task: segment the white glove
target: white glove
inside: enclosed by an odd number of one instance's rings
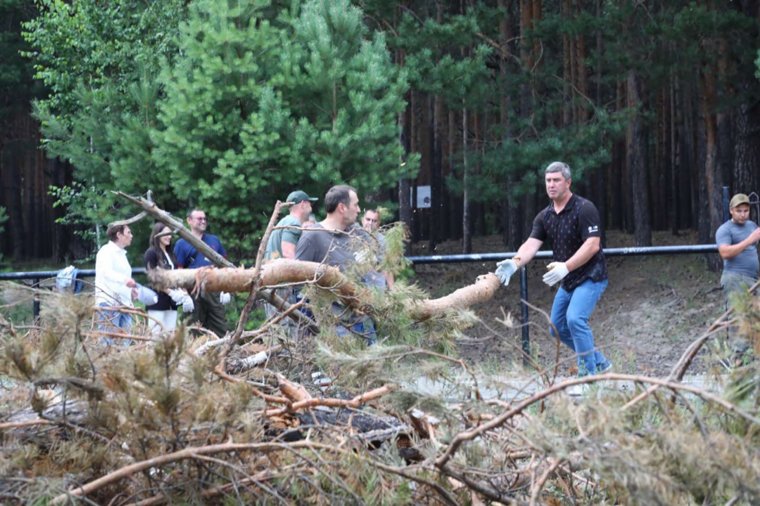
[[[221,304],[225,305],[229,303],[231,299],[231,294],[227,292],[220,292],[219,300]]]
[[[192,298],[189,294],[185,293],[184,296],[183,300],[181,302],[182,307],[185,314],[190,313],[194,311],[194,303]]]
[[[508,286],[511,276],[517,271],[518,267],[517,263],[512,259],[508,259],[497,263],[497,268],[495,273],[500,279],[504,286]]]
[[[171,289],[166,292],[174,302],[175,304],[179,305],[183,303],[184,298],[187,294],[186,290],[176,289]]]
[[[565,262],[552,262],[547,266],[548,272],[544,274],[543,278],[543,282],[550,286],[552,286],[559,282],[563,279],[569,274],[569,270]]]
[[[188,292],[182,289],[172,289],[167,291],[167,292],[177,306],[181,305],[183,309],[183,312],[188,313],[194,311],[194,303],[192,297],[188,293]]]

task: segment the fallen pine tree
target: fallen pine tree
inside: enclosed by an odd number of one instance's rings
[[[479,300],[480,293],[438,300],[410,290],[385,295],[391,302],[380,300],[340,276],[321,287],[318,267],[301,271],[297,282],[308,282],[317,309],[340,296],[341,285],[358,308],[376,313],[389,336],[372,348],[339,341],[325,328],[319,334],[292,340],[267,323],[249,333],[247,340],[225,340],[229,347],[207,347],[204,354],[185,326],[156,340],[142,324],[133,329],[138,345],[103,347],[93,323],[92,298],[9,286],[4,299],[15,305],[37,297],[43,306],[40,321],[26,328],[0,318],[0,361],[3,450],[0,454],[0,496],[5,504],[86,502],[115,504],[230,503],[475,504],[489,501],[507,504],[577,503],[582,504],[753,504],[760,501],[757,471],[760,467],[758,363],[750,361],[724,378],[717,392],[679,382],[698,351],[734,322],[760,352],[760,305],[749,296],[736,313],[727,312],[688,348],[668,378],[610,374],[558,382],[544,371],[508,370],[504,363],[496,371],[459,358],[453,346],[438,347],[463,330],[468,317],[459,302]],[[236,283],[253,298],[286,278],[259,264],[259,271],[226,267],[193,273],[186,287],[211,289],[211,283]],[[525,378],[519,395],[499,390],[509,377]],[[570,388],[589,386],[585,396],[567,396]],[[633,386],[625,390],[614,388],[618,382]],[[435,390],[420,384],[421,379],[434,384]]]

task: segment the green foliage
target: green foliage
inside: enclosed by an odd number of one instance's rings
[[[476,151],[468,154],[472,163],[478,166],[480,170],[477,175],[468,182],[473,200],[486,202],[503,199],[504,189],[503,181],[507,178],[514,183],[506,190],[514,197],[534,192],[543,179],[543,169],[554,160],[565,160],[573,169],[573,181],[582,181],[605,164],[610,162],[612,140],[617,139],[623,134],[629,113],[625,111],[615,114],[608,114],[600,109],[592,120],[583,125],[573,125],[563,128],[547,126],[539,136],[526,138],[519,141],[508,139],[496,147],[483,153]],[[461,166],[454,166],[454,173],[446,180],[449,187],[457,191],[462,191]]]
[[[417,171],[414,157],[403,166],[396,116],[405,108],[403,96],[407,88],[405,75],[391,63],[383,34],[371,33],[362,21],[362,12],[347,1],[292,3],[289,11],[273,1],[167,3],[147,5],[119,0],[103,3],[87,0],[70,4],[55,0],[41,0],[39,16],[26,24],[26,37],[33,49],[27,53],[34,63],[36,74],[50,89],[50,97],[36,103],[35,114],[41,120],[47,154],[69,160],[76,168],[74,189],[59,189],[59,205],[72,205],[71,194],[85,200],[71,208],[69,222],[95,223],[120,214],[107,190],[117,189],[137,195],[153,189],[156,201],[165,209],[176,210],[195,205],[205,207],[233,258],[251,257],[276,197],[298,186],[318,194],[337,181],[355,185],[362,192],[376,192]]]
[[[177,53],[172,39],[185,9],[184,2],[177,0],[147,4],[118,0],[99,2],[92,0],[70,3],[54,0],[39,0],[39,15],[24,25],[24,35],[32,49],[24,54],[34,63],[35,75],[49,90],[48,96],[34,103],[34,113],[41,124],[44,146],[49,156],[61,157],[75,165],[75,184],[70,188],[52,189],[59,205],[67,209],[66,223],[76,224],[85,236],[94,238],[93,225],[106,223],[130,213],[118,212],[123,203],[116,203],[109,191],[115,189],[141,194],[150,188],[158,195],[162,206],[172,208],[176,202],[166,190],[169,186],[167,178],[153,169],[150,159],[151,148],[149,133],[156,125],[155,103],[159,98],[157,78],[159,63]]]
[[[414,167],[400,167],[401,148],[397,141],[396,115],[403,109],[404,77],[391,64],[382,35],[371,36],[362,22],[361,12],[347,2],[306,2],[300,14],[266,18],[268,3],[249,7],[209,1],[192,4],[188,21],[182,25],[179,40],[182,56],[161,74],[167,97],[161,102],[159,118],[166,127],[155,134],[154,158],[159,166],[166,169],[176,195],[205,207],[227,232],[226,240],[245,255],[251,255],[267,220],[274,198],[297,186],[317,193],[337,181],[355,185],[360,192],[388,187]]]

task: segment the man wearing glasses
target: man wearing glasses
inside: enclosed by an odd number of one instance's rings
[[[194,311],[188,323],[198,322],[204,327],[212,331],[220,337],[224,336],[228,330],[224,305],[230,301],[230,294],[225,292],[203,292],[194,296]],[[193,235],[198,238],[222,256],[226,256],[226,252],[217,236],[206,232],[208,221],[204,210],[198,209],[192,209],[187,217],[187,222]],[[212,265],[211,261],[184,239],[179,239],[175,244],[174,253],[179,267],[193,269]]]

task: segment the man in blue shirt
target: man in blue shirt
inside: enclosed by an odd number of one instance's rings
[[[194,310],[191,318],[188,323],[198,322],[204,327],[212,331],[221,338],[227,333],[227,323],[224,305],[230,301],[230,294],[225,292],[202,292],[194,297]],[[193,235],[202,241],[222,256],[226,256],[226,252],[217,236],[205,232],[208,222],[205,211],[199,209],[192,209],[187,217],[187,222]],[[174,252],[178,267],[194,269],[212,265],[211,261],[184,239],[180,239],[175,243]]]

